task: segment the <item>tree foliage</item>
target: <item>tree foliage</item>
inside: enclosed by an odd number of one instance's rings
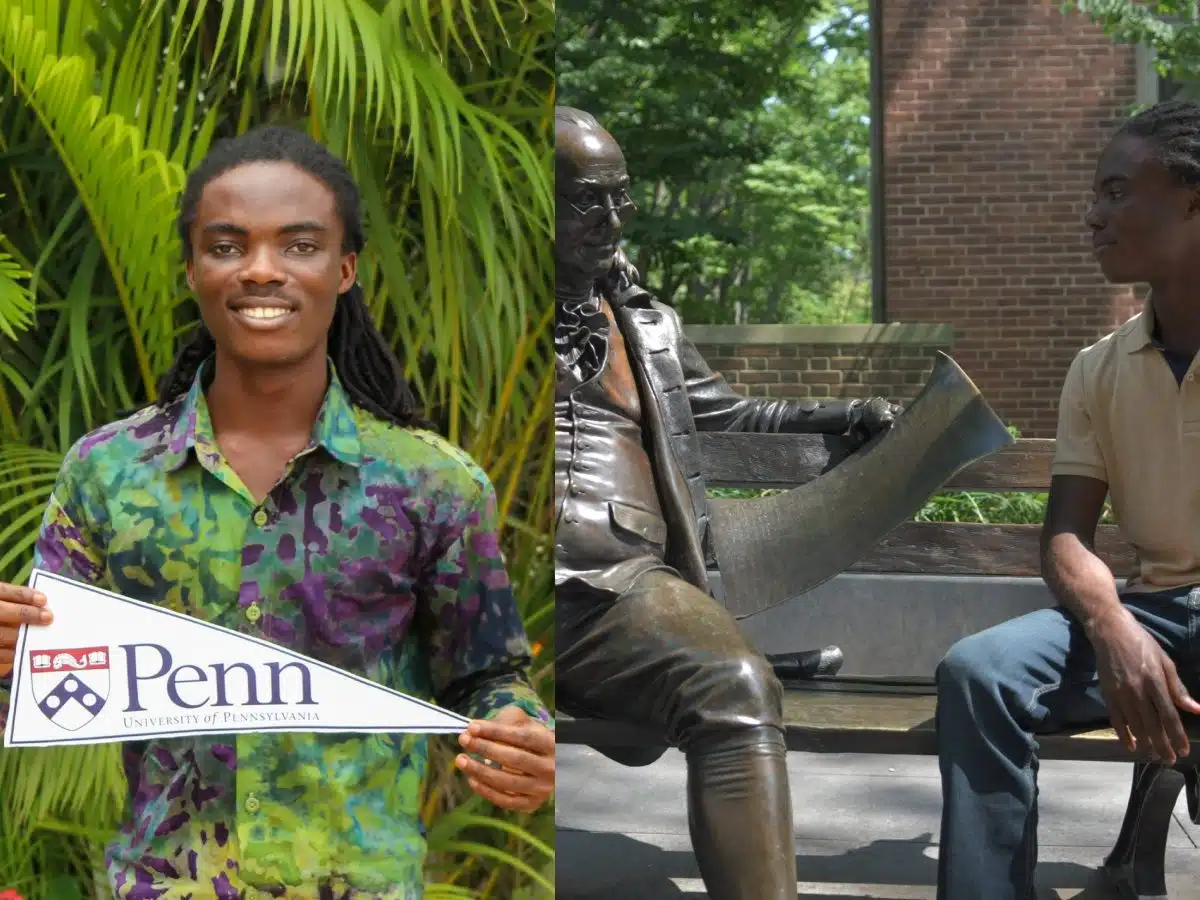
[[[592,112],[614,134],[626,154],[639,210],[626,232],[632,257],[650,289],[693,322],[830,322],[870,320],[870,81],[868,0],[787,0],[679,3],[660,0],[628,5],[610,0],[561,0],[558,6],[557,101]]]
[[[1200,99],[1200,15],[1196,0],[1155,0],[1151,2],[1132,2],[1128,0],[1065,0],[1064,12],[1076,11],[1085,14],[1091,21],[1100,25],[1116,42],[1126,44],[1142,44],[1153,52],[1158,73],[1164,80],[1164,87],[1172,97]]]
[[[369,235],[358,273],[377,321],[400,354],[431,417],[486,468],[496,487],[505,521],[504,550],[532,639],[548,648],[552,641],[551,450],[543,435],[552,393],[551,369],[538,362],[550,355],[552,0],[499,0],[480,5],[431,0],[0,0],[0,551],[0,581],[22,581],[28,576],[33,540],[63,453],[83,433],[150,399],[198,313],[188,296],[173,222],[184,174],[218,138],[270,121],[304,128],[347,159],[362,189]],[[100,847],[121,814],[125,788],[114,746],[0,752],[0,890],[13,886],[30,899],[77,896]],[[504,815],[472,795],[452,769],[452,742],[436,741],[423,816],[430,825],[430,897],[531,897],[551,883],[552,808],[535,817]],[[538,683],[552,699],[549,648],[539,658]]]

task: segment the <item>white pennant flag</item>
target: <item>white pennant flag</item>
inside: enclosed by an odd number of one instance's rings
[[[274,644],[158,607],[35,569],[29,586],[45,595],[55,620],[48,626],[22,626],[19,631],[8,722],[3,741],[6,747],[105,743],[189,735],[274,732],[461,733],[469,719]]]

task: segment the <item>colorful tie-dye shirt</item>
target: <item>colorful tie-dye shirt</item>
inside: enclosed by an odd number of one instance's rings
[[[414,696],[429,698],[470,718],[485,718],[513,703],[550,725],[549,715],[525,675],[531,654],[498,546],[495,494],[484,473],[463,453],[432,433],[393,426],[352,405],[331,368],[331,382],[308,446],[289,463],[280,483],[258,504],[226,461],[215,441],[200,374],[187,395],[164,410],[153,407],[91,433],[76,444],[65,459],[37,544],[35,566],[271,641]],[[132,900],[269,897],[410,900],[421,897],[425,843],[419,815],[419,789],[428,759],[426,736],[295,733],[210,736],[125,744],[132,816],[106,855],[114,895]],[[9,679],[0,690],[0,727],[7,709]]]

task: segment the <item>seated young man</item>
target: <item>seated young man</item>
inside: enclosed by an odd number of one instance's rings
[[[1128,749],[1168,764],[1191,752],[1180,711],[1200,713],[1188,690],[1196,691],[1200,646],[1200,395],[1195,372],[1200,335],[1200,104],[1170,101],[1126,121],[1100,156],[1094,179],[1094,198],[1086,218],[1100,267],[1111,284],[1148,283],[1152,289],[1142,312],[1074,358],[1062,391],[1051,491],[1042,540],[1042,571],[1058,604],[967,637],[952,648],[938,669],[937,727],[944,803],[939,868],[939,900],[1027,900],[1032,897],[1037,848],[1037,733],[1109,720]],[[1119,590],[1113,574],[1094,552],[1094,535],[1107,495],[1123,533],[1138,552],[1140,567]]]

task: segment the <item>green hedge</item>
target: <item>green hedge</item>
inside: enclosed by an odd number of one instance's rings
[[[918,522],[961,522],[991,524],[1041,524],[1045,515],[1048,492],[975,492],[960,491],[941,493],[933,496],[913,518]],[[715,498],[747,499],[781,493],[781,489],[752,490],[730,489],[709,489],[708,496]],[[1113,520],[1110,506],[1106,503],[1101,523],[1112,524]]]

